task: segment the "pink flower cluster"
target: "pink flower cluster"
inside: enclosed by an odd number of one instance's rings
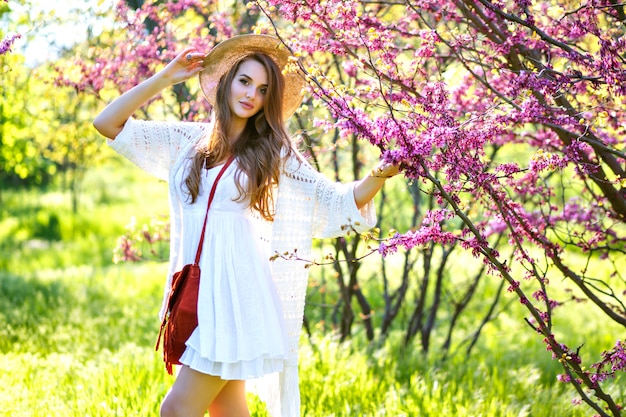
[[[626,371],[626,342],[619,340],[611,350],[603,352],[601,361],[593,365],[592,368],[596,369],[596,372],[590,375],[590,377],[594,383],[599,383],[604,381],[609,378],[614,378],[619,371]]]
[[[136,10],[130,9],[125,1],[119,0],[115,9],[119,21],[123,23],[124,38],[109,48],[89,48],[87,56],[77,54],[70,68],[57,66],[57,85],[70,86],[78,91],[98,95],[105,88],[113,88],[123,92],[154,74],[156,70],[173,58],[183,47],[192,46],[207,53],[215,43],[234,34],[232,27],[224,24],[225,13],[214,13],[210,3],[198,0],[187,0],[176,2],[145,2],[141,8]],[[207,113],[209,106],[205,100],[194,100],[190,92],[184,88],[175,88],[178,102],[188,102],[186,106],[179,108],[179,117],[186,119],[198,119]],[[183,15],[183,11],[192,10],[207,24],[199,26],[189,25],[188,21]],[[221,30],[213,36],[206,27],[214,27]]]
[[[13,34],[11,35],[7,35],[0,43],[0,55],[3,55],[10,52],[13,45],[13,44],[16,40],[21,38],[21,34]]]
[[[123,262],[137,262],[149,259],[158,260],[165,260],[169,249],[170,229],[170,224],[162,218],[153,218],[149,223],[143,224],[139,229],[134,217],[126,227],[127,232],[118,239],[117,246],[114,250],[113,259],[114,263]]]

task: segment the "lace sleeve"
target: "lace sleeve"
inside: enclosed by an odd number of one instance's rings
[[[300,197],[309,199],[309,204],[313,204],[312,237],[319,238],[327,238],[345,235],[351,228],[362,234],[376,225],[376,215],[374,205],[370,202],[360,209],[357,208],[354,196],[354,188],[357,182],[343,183],[333,182],[317,171],[297,154],[287,160],[285,168],[285,174],[300,184],[299,191],[308,190],[311,194]],[[294,192],[290,199],[295,199],[298,193]]]
[[[313,236],[324,238],[335,237],[345,235],[348,231],[353,230],[359,233],[364,233],[376,225],[376,216],[374,204],[370,201],[360,209],[357,208],[354,196],[354,189],[356,182],[347,183],[345,184],[333,182],[320,174],[316,186],[315,207],[313,223]]]
[[[179,155],[181,149],[185,149],[192,142],[197,142],[208,130],[208,125],[188,122],[160,122],[135,120],[131,118],[126,123],[124,128],[114,140],[108,140],[108,144],[121,155],[129,160],[145,171],[163,180],[167,180],[170,169]]]

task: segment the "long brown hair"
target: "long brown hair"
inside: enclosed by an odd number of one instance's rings
[[[215,127],[212,135],[207,142],[200,144],[194,156],[189,173],[185,181],[192,203],[194,203],[200,191],[200,185],[203,168],[209,168],[224,160],[231,154],[237,157],[238,166],[235,176],[235,182],[240,195],[238,201],[249,199],[250,207],[258,211],[263,218],[269,221],[273,221],[273,198],[272,189],[278,184],[282,159],[280,151],[286,151],[288,156],[292,151],[291,141],[284,126],[282,108],[282,100],[284,88],[284,80],[281,72],[276,64],[269,56],[262,54],[252,54],[243,58],[220,79],[216,95],[215,116]],[[268,83],[263,108],[255,115],[248,119],[244,130],[231,146],[227,137],[227,129],[233,119],[229,105],[231,90],[231,85],[240,65],[247,60],[255,60],[265,67],[268,77]],[[247,186],[243,186],[242,173],[248,177]]]

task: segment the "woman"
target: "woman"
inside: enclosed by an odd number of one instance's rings
[[[212,416],[249,417],[245,396],[245,381],[264,377],[259,393],[266,402],[272,416],[295,417],[300,416],[297,368],[297,348],[302,322],[307,273],[302,263],[280,257],[271,262],[272,255],[297,252],[300,257],[310,258],[312,237],[330,237],[344,234],[348,224],[358,231],[365,231],[376,223],[371,200],[387,179],[398,172],[397,167],[382,164],[361,182],[342,185],[330,182],[304,161],[292,144],[283,124],[300,105],[303,80],[300,74],[283,70],[289,61],[289,53],[275,37],[264,35],[241,35],[220,43],[206,56],[192,48],[184,50],[162,70],[113,101],[94,119],[94,125],[115,150],[148,172],[169,182],[172,228],[169,277],[165,289],[165,302],[174,272],[193,261],[207,205],[207,196],[219,169],[232,154],[235,158],[220,181],[208,218],[200,266],[202,272],[198,306],[198,326],[188,340],[177,377],[161,406],[161,416],[203,416],[207,408]],[[210,123],[173,123],[138,121],[131,117],[140,106],[164,89],[199,74],[203,92],[215,110]]]

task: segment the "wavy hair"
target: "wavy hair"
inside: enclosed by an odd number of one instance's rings
[[[248,200],[251,208],[257,211],[265,220],[272,221],[274,213],[273,188],[278,185],[282,160],[281,151],[285,150],[289,156],[293,151],[291,140],[285,128],[283,117],[282,97],[285,86],[282,74],[274,60],[265,54],[254,53],[243,58],[226,73],[222,77],[218,85],[214,110],[215,122],[213,133],[205,143],[200,144],[192,158],[191,167],[185,181],[191,204],[195,202],[200,192],[200,186],[203,169],[207,169],[223,161],[231,154],[237,158],[237,169],[235,175],[235,181],[239,194],[237,201]],[[253,60],[264,66],[268,76],[268,83],[263,108],[248,120],[243,131],[233,144],[228,141],[227,129],[233,119],[229,104],[232,83],[241,64],[248,60]],[[244,182],[244,173],[248,180]]]

